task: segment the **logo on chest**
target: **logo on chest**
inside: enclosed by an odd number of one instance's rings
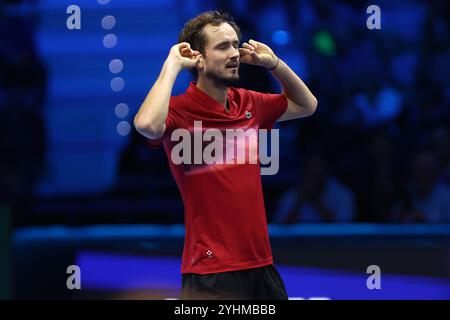
[[[213,128],[211,127],[203,128],[202,121],[194,121],[194,128],[178,128],[173,131],[170,138],[170,156],[173,164],[178,165],[183,164],[185,172],[192,171],[197,171],[211,167],[216,169],[219,167],[210,165],[233,164],[257,164],[259,160],[261,165],[266,165],[270,164],[270,167],[261,167],[261,174],[275,174],[278,170],[278,144],[279,138],[277,129],[270,130],[270,149],[269,144],[268,129],[259,129],[257,125],[238,128]],[[252,118],[251,111],[246,111],[246,118]],[[269,149],[271,155],[268,156]]]

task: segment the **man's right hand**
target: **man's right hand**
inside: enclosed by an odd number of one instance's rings
[[[173,46],[170,51],[167,60],[172,64],[180,68],[180,70],[187,68],[191,68],[195,67],[198,63],[201,57],[200,52],[191,49],[190,44],[186,42],[182,42]]]
[[[192,50],[189,43],[184,42],[174,45],[171,49],[158,78],[147,95],[134,119],[134,125],[138,132],[150,139],[158,139],[162,137],[166,129],[165,122],[167,118],[169,109],[169,104],[173,86],[178,75],[184,68],[192,68],[196,66],[200,60],[201,54],[197,51]]]

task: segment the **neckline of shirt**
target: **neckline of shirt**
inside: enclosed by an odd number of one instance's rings
[[[186,92],[188,95],[197,101],[201,104],[209,109],[213,108],[213,109],[217,111],[221,114],[231,118],[235,118],[238,114],[237,106],[233,99],[230,86],[227,90],[227,97],[229,105],[229,112],[226,112],[226,108],[213,98],[206,93],[199,89],[196,85],[197,81],[192,81],[189,86],[188,90]]]

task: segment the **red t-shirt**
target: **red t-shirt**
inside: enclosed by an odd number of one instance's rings
[[[261,181],[259,160],[255,163],[250,163],[248,155],[244,164],[235,163],[189,164],[175,164],[171,156],[173,147],[180,141],[170,141],[174,129],[183,128],[193,132],[194,121],[201,121],[202,131],[211,128],[218,129],[225,134],[226,129],[270,129],[278,118],[284,113],[287,107],[287,98],[282,94],[270,94],[235,88],[229,88],[227,93],[229,105],[229,112],[219,103],[196,87],[196,83],[192,82],[184,94],[171,97],[164,136],[159,141],[150,141],[153,146],[163,141],[171,170],[180,191],[184,205],[185,239],[181,269],[182,274],[188,273],[205,274],[247,269],[273,264],[268,232]],[[203,142],[203,148],[211,142]],[[194,139],[190,139],[194,145]]]

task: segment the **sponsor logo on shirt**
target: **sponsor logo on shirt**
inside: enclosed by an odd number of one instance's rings
[[[266,130],[267,129],[244,128],[223,129],[211,128],[204,130],[202,125],[202,121],[194,121],[194,127],[192,131],[187,129],[181,128],[175,129],[172,133],[170,139],[174,144],[171,151],[171,160],[176,166],[181,164],[188,165],[206,166],[219,165],[237,165],[248,164],[261,165],[261,175],[273,175],[277,173],[279,169],[279,133],[278,129]],[[245,116],[248,118],[252,117],[251,112],[247,111]]]

